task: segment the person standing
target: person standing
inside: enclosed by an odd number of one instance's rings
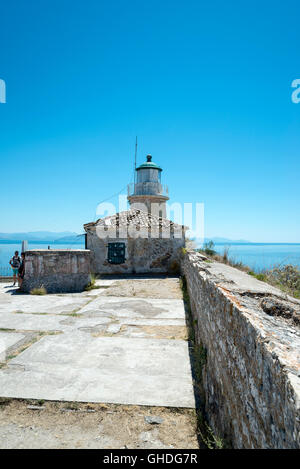
[[[20,289],[21,287],[23,282],[25,271],[25,254],[23,251],[21,254],[21,262],[20,266],[18,270],[18,282]]]
[[[13,256],[9,262],[13,270],[13,282],[14,280],[13,286],[15,286],[17,280],[18,270],[21,264],[21,260],[19,256],[19,252],[17,251],[15,251],[15,255]]]

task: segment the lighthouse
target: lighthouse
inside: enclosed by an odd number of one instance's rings
[[[161,184],[162,168],[152,161],[152,155],[147,155],[145,162],[135,169],[135,181],[128,186],[128,200],[131,208],[83,225],[86,233],[86,248],[90,250],[92,271],[98,274],[108,274],[165,273],[174,273],[178,271],[182,254],[182,249],[185,245],[185,232],[187,227],[175,223],[166,217],[166,203],[169,199],[167,187]]]
[[[169,199],[168,194],[168,187],[161,185],[161,178],[162,168],[152,161],[152,155],[147,155],[145,162],[136,168],[135,181],[133,185],[132,184],[128,186],[128,198],[131,209],[138,209],[166,219],[166,203]]]

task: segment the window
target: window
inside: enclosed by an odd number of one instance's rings
[[[125,262],[125,243],[121,243],[117,242],[119,243],[109,243],[108,246],[108,262],[114,264],[121,264]]]

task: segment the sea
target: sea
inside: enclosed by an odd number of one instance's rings
[[[291,243],[287,244],[283,243],[242,243],[222,244],[216,243],[214,248],[219,254],[223,254],[225,250],[228,250],[228,257],[238,262],[241,262],[249,267],[255,272],[263,272],[264,270],[285,265],[290,264],[300,267],[300,243]]]
[[[0,276],[11,276],[12,272],[9,262],[13,255],[14,255],[15,251],[19,251],[19,256],[22,248],[22,242],[15,242],[17,241],[10,242],[6,241],[4,242],[0,240]],[[84,241],[81,243],[78,242],[74,243],[66,243],[62,244],[57,242],[53,243],[46,241],[36,243],[28,241],[28,249],[48,249],[48,247],[55,249],[85,249]]]
[[[278,266],[290,264],[300,267],[300,243],[289,244],[279,243],[228,243],[224,244],[216,243],[214,248],[218,253],[223,254],[224,250],[228,250],[228,254],[230,258],[236,261],[240,261],[247,265],[253,271],[258,272]],[[0,275],[11,276],[11,269],[9,265],[9,261],[17,249],[20,253],[22,246],[21,242],[9,242],[0,240]],[[47,249],[49,245],[51,249],[84,249],[84,241],[82,242],[64,244],[47,242],[28,242],[28,249]]]

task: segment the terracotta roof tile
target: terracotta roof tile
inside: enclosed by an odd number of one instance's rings
[[[150,213],[140,210],[136,209],[132,209],[127,211],[117,213],[113,215],[98,219],[97,221],[85,224],[83,229],[87,230],[98,225],[107,226],[122,226],[135,225],[140,227],[149,228],[155,226],[165,228],[173,227],[174,228],[187,228],[182,225],[177,224],[170,220],[152,215]]]

